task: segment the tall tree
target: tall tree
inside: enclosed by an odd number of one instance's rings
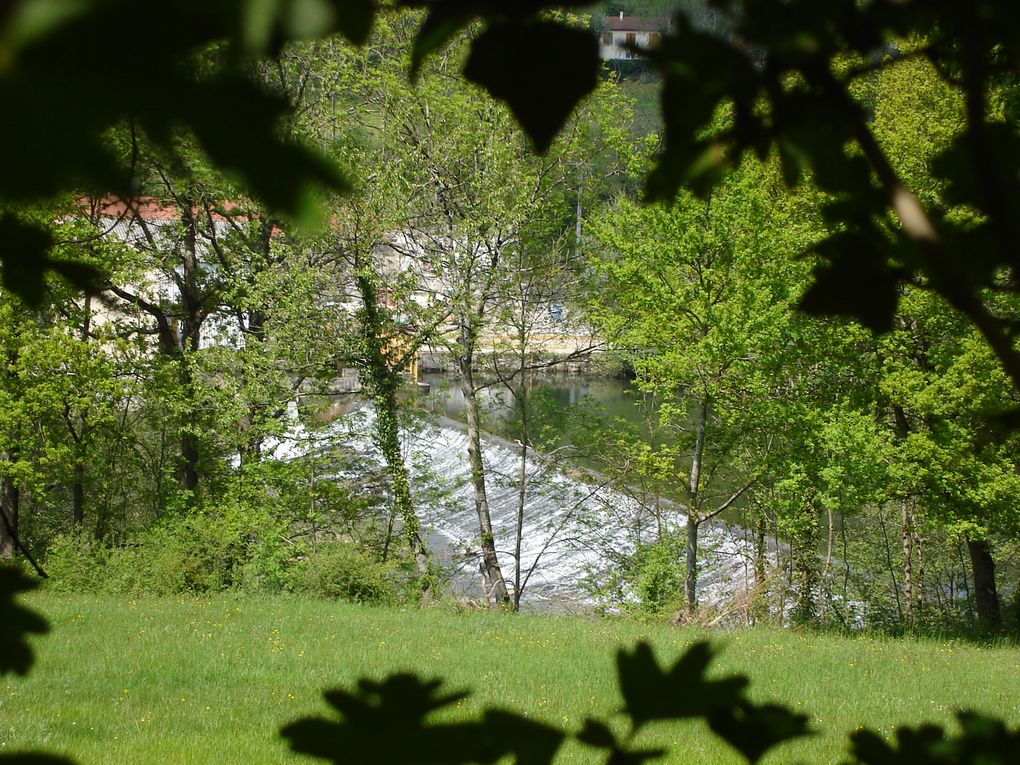
[[[683,486],[686,533],[685,607],[688,617],[697,611],[698,543],[700,526],[733,506],[762,476],[775,434],[767,427],[779,419],[768,411],[773,391],[784,385],[783,366],[797,356],[791,342],[796,336],[790,306],[797,299],[804,272],[779,254],[794,241],[804,245],[815,234],[801,200],[780,193],[771,167],[749,162],[703,202],[681,193],[671,206],[638,207],[624,200],[589,224],[588,230],[598,243],[599,258],[593,262],[601,275],[590,313],[606,337],[635,367],[640,388],[676,402],[663,407],[661,416],[675,427],[677,441],[665,452],[675,459],[675,479]]]

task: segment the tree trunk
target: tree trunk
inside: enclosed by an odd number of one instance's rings
[[[915,527],[914,536],[914,548],[916,559],[916,564],[917,572],[914,590],[915,594],[916,616],[923,620],[927,595],[926,593],[925,540],[922,534],[917,532]]]
[[[0,481],[0,513],[4,514],[0,522],[0,559],[10,559],[14,557],[16,546],[16,536],[19,530],[20,510],[20,491],[11,478],[5,478]]]
[[[817,559],[815,544],[816,539],[814,517],[803,519],[802,528],[793,535],[791,555],[792,577],[797,583],[797,603],[793,617],[796,622],[806,625],[814,622],[817,616],[817,604],[815,596],[817,575]],[[810,505],[801,509],[801,513],[814,515],[815,509]]]
[[[750,612],[752,623],[756,624],[769,617],[765,590],[765,583],[767,575],[766,559],[767,551],[767,521],[764,512],[758,512],[754,525],[753,540],[753,558],[754,580],[753,599]]]
[[[355,261],[357,270],[356,283],[362,302],[362,336],[365,346],[363,369],[368,387],[376,412],[375,436],[384,458],[393,496],[394,513],[400,517],[404,536],[421,576],[423,597],[427,598],[431,587],[429,552],[421,537],[419,520],[414,508],[407,468],[401,449],[399,431],[397,392],[400,382],[399,369],[393,368],[387,355],[384,324],[385,318],[380,311],[375,278],[360,260]],[[390,529],[388,529],[384,555],[388,554]]]
[[[198,468],[199,454],[195,437],[188,433],[183,433],[180,439],[181,457],[180,482],[181,488],[192,493],[196,492],[199,484],[199,472]]]
[[[486,593],[487,598],[491,597],[498,603],[510,603],[510,598],[498,560],[492,528],[485,483],[485,474],[480,441],[480,418],[476,393],[473,380],[472,357],[470,353],[465,353],[458,358],[458,363],[467,421],[468,453],[475,504],[479,522],[482,563],[487,578],[491,586],[491,593]]]
[[[85,466],[83,462],[77,461],[74,467],[74,480],[72,488],[73,502],[73,521],[75,525],[80,527],[83,523],[84,517],[84,490]]]
[[[528,452],[526,403],[522,400],[522,419],[518,481],[518,493],[517,520],[515,534],[515,562],[513,605],[515,610],[519,610],[521,596],[522,572],[522,550],[527,484],[527,456]]]
[[[884,510],[880,508],[878,514],[879,525],[882,535],[887,568],[889,573],[891,590],[895,601],[899,621],[902,625],[904,621],[904,616],[900,594],[900,588],[896,576],[896,569],[890,547],[890,542],[884,515]]]
[[[995,566],[987,541],[983,540],[968,539],[967,544],[972,566],[976,609],[979,623],[985,629],[994,630],[1002,626],[999,600],[995,580]]]
[[[903,584],[906,621],[908,625],[913,625],[914,619],[914,604],[915,598],[913,584],[913,541],[912,516],[908,502],[904,501],[901,510],[901,532],[903,555]]]
[[[423,589],[426,593],[430,586],[427,575],[430,569],[428,552],[420,534],[420,523],[414,509],[407,469],[400,447],[398,416],[398,406],[393,385],[376,389],[372,398],[376,409],[376,439],[383,455],[390,480],[395,512],[400,517],[406,542],[415,558],[416,565],[423,578]]]
[[[700,486],[708,412],[708,397],[706,392],[697,403],[696,438],[689,479],[688,496],[687,529],[685,579],[685,611],[688,618],[693,616],[697,609],[697,553],[698,533],[701,520],[699,513]]]
[[[686,539],[685,590],[685,609],[687,617],[691,617],[696,613],[697,607],[698,542],[699,520],[690,515],[687,520]]]

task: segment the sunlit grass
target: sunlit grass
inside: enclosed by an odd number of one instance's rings
[[[619,707],[614,658],[616,648],[648,639],[662,661],[670,661],[706,633],[579,617],[502,616],[492,613],[379,609],[313,600],[233,597],[124,600],[40,594],[28,600],[52,621],[52,634],[36,641],[38,663],[29,677],[0,680],[0,752],[41,747],[72,756],[81,763],[268,763],[313,761],[290,754],[276,733],[282,725],[304,715],[328,713],[320,690],[402,670],[444,678],[452,689],[469,688],[474,693],[446,715],[472,716],[487,706],[503,706],[577,731],[587,716],[610,718]],[[751,678],[751,695],[758,701],[780,701],[810,715],[819,736],[778,749],[767,762],[839,762],[845,753],[846,733],[863,724],[888,735],[894,725],[932,721],[950,724],[953,710],[967,706],[1020,723],[1020,649],[985,648],[954,642],[860,639],[762,629],[709,635],[722,649],[716,672],[743,672]],[[698,723],[658,726],[641,740],[682,750],[677,762],[740,762]],[[561,762],[596,762],[596,752],[573,742],[562,753]]]

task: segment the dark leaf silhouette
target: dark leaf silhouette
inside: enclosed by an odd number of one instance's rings
[[[23,221],[13,215],[0,215],[0,262],[2,266],[2,282],[4,289],[19,296],[29,307],[36,307],[42,302],[46,287],[45,274],[49,269],[57,273],[81,290],[93,292],[98,291],[102,276],[97,269],[88,264],[70,261],[54,260],[49,257],[54,241],[51,232],[35,224]]]
[[[512,3],[507,3],[500,0],[406,0],[402,5],[427,9],[427,16],[419,28],[412,51],[411,66],[411,77],[416,77],[421,65],[426,57],[443,46],[460,30],[477,20],[496,22],[509,20],[526,21],[548,7],[584,7],[591,4],[586,0],[564,0],[560,2],[549,2],[545,0],[522,0]]]
[[[956,714],[961,728],[959,734],[947,736],[940,726],[924,725],[916,728],[902,727],[895,730],[895,743],[888,742],[871,730],[860,731],[851,735],[851,752],[855,762],[864,765],[1015,765],[1020,762],[1020,729],[1008,730],[1002,721],[972,712],[963,711]]]
[[[45,288],[45,271],[49,253],[53,245],[52,235],[46,230],[34,225],[23,222],[13,215],[1,215],[0,220],[0,262],[2,262],[2,282],[5,289],[20,296],[28,306],[38,306],[42,300]]]
[[[631,717],[635,728],[650,721],[704,716],[717,709],[734,707],[741,702],[743,690],[749,682],[742,676],[734,676],[718,679],[705,679],[705,672],[713,657],[711,646],[703,641],[694,644],[667,672],[662,670],[647,643],[639,643],[632,652],[621,650],[617,656],[620,687],[625,703],[623,711]]]
[[[589,718],[577,738],[584,743],[596,748],[608,750],[606,765],[636,765],[643,762],[660,758],[666,751],[662,749],[632,749],[617,740],[616,736],[612,732],[604,723]]]
[[[772,704],[756,705],[745,702],[732,707],[718,710],[709,714],[708,718],[711,729],[744,755],[750,763],[755,763],[771,748],[786,741],[810,734],[807,715],[795,713],[784,707]]]
[[[76,189],[132,195],[131,168],[112,152],[107,130],[126,125],[141,127],[157,144],[168,145],[182,128],[191,131],[221,170],[243,183],[276,212],[306,220],[316,212],[312,189],[345,190],[345,181],[333,164],[311,149],[282,139],[278,124],[289,106],[285,101],[262,91],[242,75],[247,62],[236,53],[269,53],[284,39],[324,34],[338,27],[352,40],[363,41],[371,26],[374,4],[369,0],[225,0],[216,3],[182,0],[169,9],[156,3],[144,6],[125,0],[65,5],[28,0],[0,21],[0,32],[8,64],[0,69],[0,100],[8,117],[0,122],[0,201],[24,204]],[[91,285],[98,276],[84,267],[48,262],[49,243],[41,231],[6,220],[0,235],[4,285],[34,306],[42,297],[45,270],[54,269],[82,288]],[[94,88],[96,72],[108,71],[110,61],[125,62],[118,68],[116,97],[97,97]],[[199,68],[197,54],[225,41],[233,55],[219,56],[216,77]]]
[[[799,308],[808,313],[818,315],[845,315],[853,317],[877,333],[889,329],[897,303],[899,274],[886,262],[881,238],[856,231],[846,231],[832,236],[816,247],[817,252],[828,259],[815,269],[815,281],[802,298]]]
[[[339,763],[383,762],[394,764],[422,764],[491,763],[511,753],[519,765],[540,765],[551,761],[564,735],[561,731],[504,711],[488,710],[482,720],[459,723],[431,723],[427,718],[433,712],[465,698],[467,694],[462,692],[440,695],[440,680],[424,681],[410,674],[397,674],[379,682],[362,679],[355,694],[339,689],[324,693],[326,700],[342,715],[340,722],[308,717],[288,725],[281,732],[295,751]]]
[[[3,626],[0,632],[0,675],[11,672],[25,676],[33,662],[33,653],[25,637],[31,634],[45,634],[49,629],[47,622],[37,614],[16,602],[15,598],[19,594],[34,589],[37,585],[17,570],[9,567],[0,567],[0,614]]]
[[[546,21],[510,21],[491,24],[472,44],[464,75],[467,79],[481,85],[495,98],[505,101],[539,153],[545,153],[558,131],[580,100],[594,89],[597,83],[599,66],[597,41],[589,32]],[[528,55],[520,56],[522,39],[527,41]],[[549,77],[550,72],[556,72],[556,77]]]

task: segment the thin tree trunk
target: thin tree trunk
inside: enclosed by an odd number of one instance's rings
[[[890,577],[892,591],[895,599],[896,607],[900,623],[904,622],[904,617],[899,588],[890,548],[890,543],[883,510],[879,510],[878,516],[880,528],[883,538],[886,562]]]
[[[528,428],[527,393],[523,378],[523,369],[524,363],[522,357],[520,370],[521,380],[518,401],[521,407],[520,451],[518,479],[517,518],[515,533],[515,562],[513,605],[515,610],[519,610],[521,596],[522,576],[522,551],[527,485],[527,462],[529,433]]]
[[[696,519],[693,515],[689,515],[687,520],[686,539],[685,593],[685,610],[688,617],[693,617],[697,609],[697,599],[698,535],[700,520]]]
[[[826,555],[819,583],[819,596],[821,603],[821,618],[825,620],[830,602],[829,581],[830,569],[833,558],[835,538],[834,513],[831,507],[827,507],[827,540]]]
[[[421,579],[423,596],[427,598],[431,586],[429,551],[421,537],[419,520],[414,508],[407,467],[401,450],[398,415],[399,409],[396,395],[400,383],[399,370],[392,367],[388,358],[385,337],[384,317],[380,312],[375,279],[360,261],[356,260],[356,285],[362,301],[362,328],[365,356],[362,361],[368,389],[376,411],[375,436],[384,458],[393,496],[393,513],[400,517],[405,540],[415,560]],[[388,555],[393,519],[391,515],[384,555]]]
[[[0,510],[3,514],[0,524],[0,559],[13,559],[16,548],[16,538],[19,530],[20,512],[20,490],[11,478],[4,478],[0,483]]]
[[[963,551],[963,543],[957,545],[957,552],[959,567],[959,572],[961,576],[963,589],[967,591],[966,604],[968,618],[972,620],[976,619],[974,590],[969,579]],[[955,592],[955,587],[951,592]]]
[[[85,466],[83,462],[77,461],[74,467],[74,480],[72,488],[73,502],[73,521],[76,526],[82,526],[84,518],[84,492]]]
[[[498,560],[492,528],[485,483],[485,473],[480,440],[480,417],[473,377],[472,358],[471,353],[465,353],[458,358],[458,363],[467,421],[468,453],[475,504],[479,523],[482,564],[492,592],[485,595],[499,603],[510,603],[510,598]]]
[[[395,392],[390,386],[380,390],[376,388],[372,397],[376,410],[376,439],[384,458],[391,485],[395,512],[400,518],[405,539],[415,559],[417,567],[423,578],[423,591],[427,592],[430,587],[427,576],[430,567],[427,549],[421,537],[419,520],[415,512],[410,490],[408,471],[401,450],[397,412],[398,408]]]
[[[915,526],[914,537],[914,547],[917,571],[915,593],[915,599],[916,613],[917,617],[923,619],[926,601],[926,592],[925,545],[925,540],[922,534],[916,531]]]
[[[698,533],[701,520],[699,513],[700,479],[702,472],[708,413],[708,397],[706,392],[697,404],[696,436],[689,480],[686,555],[685,586],[685,611],[688,618],[693,617],[697,609],[697,553]]]
[[[976,609],[979,623],[983,628],[991,630],[999,629],[1002,624],[999,600],[995,580],[995,565],[987,541],[983,540],[968,539],[967,544],[972,566]]]
[[[751,610],[752,623],[757,623],[763,619],[767,619],[768,613],[766,595],[764,590],[767,573],[766,563],[767,547],[767,519],[764,512],[759,511],[755,524],[753,536],[754,599]]]
[[[791,580],[798,580],[797,606],[794,619],[803,624],[813,623],[817,615],[817,604],[815,598],[815,587],[817,575],[816,535],[813,531],[815,523],[813,522],[803,524],[803,529],[794,534],[792,541],[791,558]],[[815,508],[809,505],[802,508],[800,513],[815,515]]]
[[[904,500],[901,510],[901,528],[903,555],[903,585],[906,621],[909,625],[913,625],[914,619],[913,560],[913,543],[912,516],[908,502]]]
[[[189,432],[181,435],[181,463],[180,481],[182,489],[193,493],[197,490],[199,483],[199,471],[198,467],[199,455],[196,439]]]
[[[526,437],[522,437],[520,444],[520,459],[518,479],[518,495],[517,520],[515,534],[515,562],[513,605],[515,610],[519,610],[521,596],[523,528],[524,524],[527,481],[527,459],[528,449]]]

